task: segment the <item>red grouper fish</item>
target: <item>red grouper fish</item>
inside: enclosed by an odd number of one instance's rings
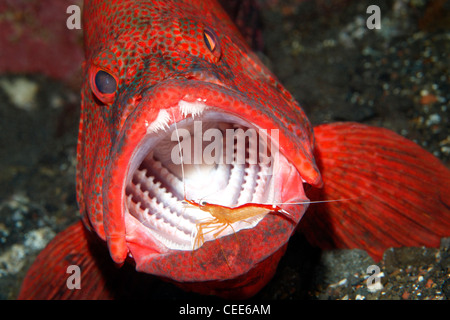
[[[186,290],[225,297],[246,298],[254,295],[270,280],[293,232],[300,229],[313,244],[323,248],[363,248],[377,261],[388,247],[413,246],[438,247],[442,237],[450,236],[450,172],[439,160],[412,142],[388,130],[355,123],[324,124],[313,129],[303,110],[290,94],[250,50],[234,24],[216,1],[130,1],[84,1],[85,62],[77,161],[77,194],[82,220],[56,236],[40,254],[28,273],[19,295],[20,299],[94,299],[113,298],[110,273],[116,275],[130,266],[136,274],[165,279]],[[67,285],[69,265],[80,266],[81,290],[71,290]]]

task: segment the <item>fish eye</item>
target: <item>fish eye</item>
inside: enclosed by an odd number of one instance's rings
[[[206,46],[211,53],[217,57],[220,57],[221,52],[220,51],[219,39],[215,32],[211,29],[207,27],[205,27],[203,33],[203,38]]]
[[[205,29],[203,34],[205,43],[208,48],[213,53],[216,47],[216,40],[215,36],[212,32],[211,30]]]
[[[107,105],[112,104],[115,98],[117,88],[118,84],[117,78],[111,73],[96,66],[92,66],[90,73],[90,83],[91,89],[95,96],[102,102]]]
[[[107,72],[103,70],[100,70],[96,73],[95,78],[95,84],[97,88],[98,91],[103,94],[111,94],[115,92],[117,87],[117,83],[115,79],[112,75]]]

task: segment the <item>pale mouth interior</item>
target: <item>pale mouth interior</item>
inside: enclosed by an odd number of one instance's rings
[[[247,218],[233,223],[229,226],[219,223],[203,224],[202,233],[202,241],[198,241],[199,222],[211,222],[215,219],[210,212],[202,210],[198,207],[187,203],[184,199],[193,200],[198,203],[215,204],[232,208],[247,203],[264,204],[273,203],[279,200],[272,183],[273,179],[272,173],[276,152],[271,149],[269,140],[249,122],[232,115],[209,108],[198,115],[186,114],[184,119],[173,125],[160,125],[143,140],[132,159],[125,189],[127,213],[137,219],[148,231],[152,238],[167,248],[177,250],[195,250],[206,241],[214,240],[241,230],[255,227],[264,217],[266,213]],[[179,157],[181,148],[183,156]]]

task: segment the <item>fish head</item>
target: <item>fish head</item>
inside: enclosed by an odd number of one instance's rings
[[[77,160],[77,184],[78,200],[84,223],[106,241],[113,261],[120,264],[128,258],[135,260],[137,270],[181,282],[222,280],[239,277],[284,248],[308,204],[292,204],[307,200],[303,188],[304,183],[321,186],[321,178],[313,157],[314,136],[309,121],[296,101],[248,47],[221,7],[200,4],[196,7],[183,3],[176,5],[169,1],[163,5],[146,5],[141,2],[118,1],[109,4],[110,16],[105,21],[102,6],[93,1],[84,7],[85,31],[86,54]],[[210,212],[203,207],[189,206],[184,199],[231,208],[250,203],[257,205],[277,204],[289,214],[290,220],[269,210],[260,215],[247,210],[237,217],[238,210]]]

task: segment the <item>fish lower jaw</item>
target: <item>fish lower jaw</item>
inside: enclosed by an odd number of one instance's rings
[[[204,243],[242,230],[254,227],[264,218],[265,214],[250,216],[228,225],[220,222],[209,212],[187,203],[184,199],[230,207],[235,207],[247,203],[273,203],[280,200],[274,186],[272,172],[275,153],[270,148],[267,137],[263,137],[253,125],[235,116],[211,109],[193,114],[185,110],[198,110],[199,106],[187,106],[183,103],[178,110],[181,120],[168,126],[165,115],[172,115],[167,109],[160,118],[158,125],[153,127],[137,148],[131,162],[125,189],[125,212],[139,222],[141,228],[145,228],[145,234],[154,242],[169,250],[195,250]],[[266,153],[262,162],[259,156],[262,152]],[[127,234],[133,231],[127,225]]]

